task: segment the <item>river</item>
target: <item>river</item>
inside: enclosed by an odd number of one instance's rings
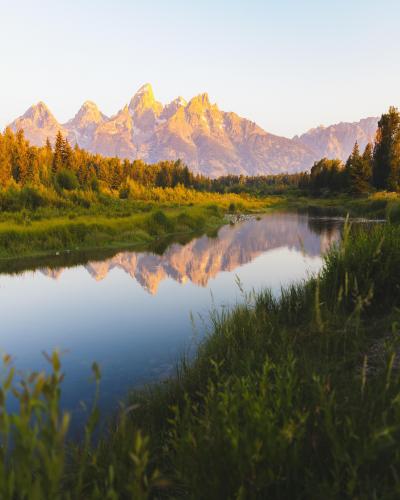
[[[47,363],[42,352],[61,351],[64,373],[62,405],[78,417],[82,414],[81,402],[90,403],[94,392],[90,368],[95,359],[100,366],[102,373],[100,406],[104,415],[113,410],[130,389],[168,376],[182,353],[190,351],[205,333],[210,309],[230,306],[243,299],[237,280],[246,292],[268,286],[277,294],[281,287],[317,272],[322,264],[321,256],[333,242],[338,241],[343,221],[316,218],[294,213],[274,213],[255,219],[222,227],[216,237],[201,236],[185,244],[171,243],[163,253],[122,251],[106,258],[68,267],[55,267],[41,260],[38,268],[13,274],[0,274],[0,350],[11,354],[18,369],[24,371],[46,369]]]

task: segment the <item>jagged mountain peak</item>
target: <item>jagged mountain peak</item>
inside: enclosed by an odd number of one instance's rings
[[[48,107],[43,101],[39,101],[37,104],[32,106],[31,109],[34,108],[39,109],[37,110],[45,111],[49,112],[49,108]]]
[[[139,88],[139,89],[134,95],[131,100],[129,104],[129,108],[132,113],[136,113],[142,111],[146,109],[151,109],[155,111],[161,111],[162,107],[161,103],[157,102],[155,99],[152,87],[148,82]]]
[[[187,105],[187,101],[181,96],[179,96],[174,100],[171,102],[175,103],[180,106],[185,106]]]
[[[189,102],[187,106],[189,110],[195,111],[203,109],[211,108],[212,106],[211,102],[210,101],[208,93],[202,93],[192,98]]]
[[[128,108],[133,118],[136,129],[147,134],[154,130],[158,118],[163,110],[163,105],[159,102],[155,100],[153,90],[150,84],[145,84],[140,88],[132,98],[129,104]]]
[[[180,107],[185,107],[189,104],[188,103],[182,96],[179,96],[173,100],[168,104],[166,105],[164,109],[168,107],[175,107],[176,109]]]
[[[73,118],[67,122],[64,126],[73,142],[77,143],[82,147],[90,149],[94,134],[98,126],[106,122],[109,119],[99,109],[97,105],[93,101],[87,100],[82,105]]]
[[[98,110],[99,109],[97,105],[97,104],[90,100],[87,100],[82,104],[81,109],[94,109]]]
[[[26,138],[34,145],[40,146],[44,144],[47,138],[53,140],[60,129],[64,136],[69,135],[58,122],[48,107],[43,101],[39,101],[37,104],[33,105],[21,116],[12,122],[9,126],[15,132],[21,129],[24,130]]]
[[[137,90],[136,95],[145,94],[150,94],[154,96],[153,91],[152,85],[149,83],[145,83]]]
[[[107,120],[105,121],[104,126],[117,122],[121,122],[132,123],[132,116],[128,105],[126,104],[116,113]]]
[[[97,124],[102,122],[106,120],[107,118],[99,109],[96,103],[92,102],[94,101],[86,100],[82,105],[72,120],[69,121],[68,124],[73,125],[77,125],[81,126],[89,123],[93,124]]]
[[[47,106],[43,101],[40,101],[36,104],[31,106],[22,116],[22,118],[30,118],[35,120],[42,119],[50,119],[56,121],[56,120],[50,110]]]
[[[179,108],[183,108],[187,106],[187,102],[183,97],[179,96],[164,107],[162,114],[160,116],[161,119],[168,119],[172,117],[177,111]]]

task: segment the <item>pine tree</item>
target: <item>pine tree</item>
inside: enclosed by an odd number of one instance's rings
[[[0,133],[0,188],[5,187],[11,179],[11,164],[9,154],[9,147],[6,133],[3,137]]]
[[[52,152],[52,147],[48,136],[46,139],[45,147],[48,152]]]
[[[71,147],[68,141],[68,139],[63,140],[62,153],[62,163],[64,168],[67,169],[72,169],[73,163],[73,152]]]
[[[396,107],[390,107],[388,113],[382,115],[378,123],[378,127],[373,155],[373,184],[378,189],[386,189],[397,190],[399,186],[400,160],[400,115]]]
[[[21,184],[25,184],[28,179],[28,165],[29,161],[28,154],[28,144],[24,136],[24,132],[21,128],[16,135],[16,141],[14,147],[12,158],[12,174],[16,182]]]
[[[32,184],[36,182],[38,178],[38,170],[37,153],[36,148],[30,147],[28,153],[28,165],[26,178],[26,182]]]
[[[365,176],[370,186],[371,187],[373,165],[373,144],[371,143],[367,143],[363,153],[362,158],[364,165]]]
[[[346,163],[346,171],[347,173],[350,191],[358,194],[368,192],[370,188],[369,179],[370,176],[368,172],[366,163],[364,159],[360,154],[358,143],[356,142],[354,146],[353,150],[349,158]]]
[[[52,170],[53,174],[56,174],[63,166],[63,158],[64,140],[61,131],[58,131],[56,138],[53,157],[52,166]]]

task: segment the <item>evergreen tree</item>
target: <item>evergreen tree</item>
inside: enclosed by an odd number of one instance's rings
[[[28,153],[28,144],[24,136],[24,132],[21,128],[16,135],[16,141],[14,145],[12,157],[12,173],[14,180],[18,183],[25,184],[28,180],[28,166],[29,162]]]
[[[26,182],[30,184],[36,184],[38,181],[38,153],[37,148],[31,147],[28,151],[28,165],[26,178]]]
[[[46,139],[45,147],[48,152],[52,152],[52,147],[48,136]]]
[[[364,193],[369,191],[370,187],[369,181],[370,175],[368,171],[366,162],[363,157],[360,153],[357,141],[354,146],[353,150],[349,158],[346,163],[346,169],[349,185],[350,191],[357,194]],[[368,150],[367,153],[368,156]]]
[[[378,123],[378,127],[373,155],[373,184],[378,189],[384,189],[397,190],[399,186],[400,160],[400,115],[396,107],[390,107],[388,113],[382,115]]]
[[[122,182],[122,174],[123,172],[121,163],[119,159],[117,158],[113,158],[110,163],[111,171],[109,186],[112,190],[117,190],[119,189]]]
[[[8,184],[11,179],[11,165],[9,151],[9,138],[6,131],[3,137],[0,133],[0,188],[4,187]]]
[[[73,152],[68,140],[69,139],[65,139],[63,142],[62,149],[62,163],[64,168],[67,169],[71,170],[73,166]]]
[[[64,140],[61,131],[58,131],[56,138],[53,157],[52,166],[52,170],[53,174],[55,174],[60,170],[63,168],[63,158]]]
[[[334,191],[332,192],[341,191],[345,186],[345,182],[346,172],[343,168],[342,162],[338,159],[332,159],[322,158],[322,159],[314,163],[309,176],[309,186],[313,192],[318,193],[322,191]]]
[[[371,188],[373,164],[373,144],[368,142],[364,150],[362,157],[364,164],[365,177],[368,179],[368,182]]]

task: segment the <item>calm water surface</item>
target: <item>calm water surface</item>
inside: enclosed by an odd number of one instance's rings
[[[94,386],[89,380],[91,363],[96,359],[102,371],[101,404],[104,414],[113,409],[130,388],[167,376],[184,350],[188,350],[204,331],[204,323],[198,318],[196,339],[190,317],[191,313],[197,318],[203,317],[205,322],[213,303],[218,307],[233,304],[242,298],[236,282],[238,277],[246,291],[268,286],[278,293],[281,286],[304,278],[320,269],[322,253],[339,238],[342,221],[310,219],[307,215],[287,214],[272,214],[263,218],[221,228],[216,238],[200,237],[185,245],[173,244],[161,255],[145,252],[122,252],[107,260],[91,262],[76,267],[52,269],[44,267],[16,275],[0,274],[0,350],[13,356],[17,367],[22,370],[36,370],[45,368],[47,364],[42,354],[57,348],[63,352],[63,369],[66,375],[63,390],[63,406],[80,415],[80,401],[91,402]]]

